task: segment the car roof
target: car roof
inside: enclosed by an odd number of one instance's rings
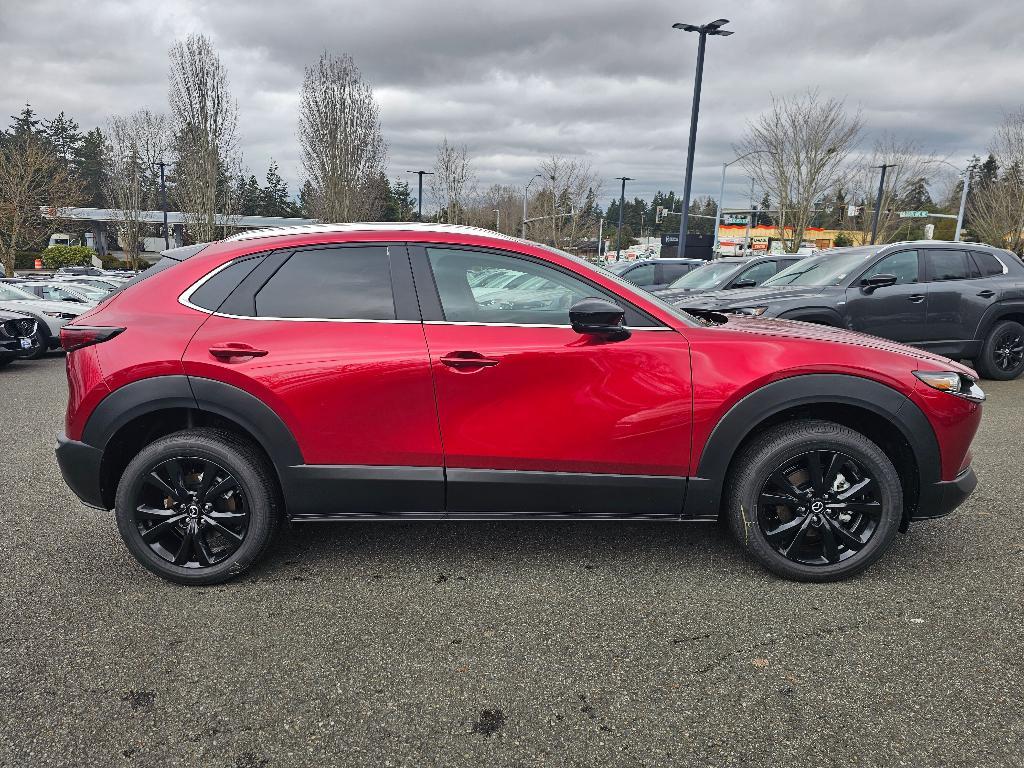
[[[308,234],[319,234],[365,232],[433,232],[441,234],[456,234],[480,236],[515,242],[529,242],[518,238],[483,228],[460,225],[418,222],[355,222],[348,223],[301,225],[250,230],[230,236],[220,242],[234,242],[265,238],[284,237]]]

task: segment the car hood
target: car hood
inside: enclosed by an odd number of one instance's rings
[[[0,301],[0,308],[16,311],[37,312],[62,312],[76,317],[92,307],[72,302],[41,300],[20,300]]]
[[[828,326],[775,318],[754,317],[743,315],[729,315],[724,326],[720,326],[732,331],[782,338],[789,338],[846,344],[900,354],[931,363],[941,370],[953,370],[975,376],[971,369],[945,357],[920,349],[882,338],[850,330]]]
[[[683,308],[691,307],[703,309],[723,309],[728,308],[758,306],[791,299],[804,299],[842,291],[844,289],[816,286],[762,286],[758,287],[713,291],[688,295],[672,301],[672,303]]]
[[[665,301],[672,303],[676,303],[678,299],[684,298],[708,292],[708,289],[690,288],[678,288],[674,289],[668,288],[653,291],[652,293]]]

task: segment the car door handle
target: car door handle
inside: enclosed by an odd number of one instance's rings
[[[477,352],[469,351],[457,351],[448,354],[440,358],[440,362],[448,367],[459,368],[492,367],[497,365],[499,361],[492,358],[488,358]]]
[[[925,294],[914,294],[909,296],[908,295],[908,300],[913,303],[921,303],[925,298]]]
[[[268,354],[267,350],[258,349],[243,343],[231,342],[210,346],[208,351],[213,357],[223,360],[229,360],[233,358],[244,357],[261,357]]]
[[[986,289],[981,291],[977,294],[978,296],[986,299],[991,298],[995,295],[995,292],[991,290]]]

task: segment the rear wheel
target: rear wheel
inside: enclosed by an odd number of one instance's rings
[[[127,466],[118,486],[115,509],[118,528],[131,553],[145,567],[164,578],[184,584],[212,584],[222,582],[241,574],[262,555],[277,529],[279,518],[278,491],[267,459],[250,444],[230,433],[211,429],[198,429],[174,433],[158,440],[143,449]]]
[[[1024,371],[1024,325],[1015,321],[1006,321],[995,324],[985,341],[981,354],[975,361],[975,367],[984,378],[992,380],[1010,380],[1018,378]]]
[[[902,488],[896,469],[881,449],[865,436],[844,426],[825,421],[803,420],[767,430],[745,447],[735,461],[727,486],[727,514],[732,530],[745,550],[775,574],[801,581],[834,581],[858,574],[881,557],[894,540],[902,515]]]

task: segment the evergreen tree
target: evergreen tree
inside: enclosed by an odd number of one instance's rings
[[[56,117],[49,121],[43,121],[43,133],[52,146],[56,155],[63,160],[68,167],[73,168],[84,138],[79,129],[78,123],[74,120],[65,116],[62,110]]]
[[[90,207],[104,208],[108,206],[104,189],[105,182],[106,152],[107,148],[105,136],[99,128],[94,128],[86,133],[78,144],[73,161],[73,166],[76,174],[83,184],[83,205]]]
[[[266,176],[266,187],[259,191],[258,215],[282,217],[297,217],[300,213],[297,206],[291,200],[288,193],[287,185],[280,175],[278,164],[272,158]]]
[[[29,133],[39,136],[43,136],[44,132],[41,126],[41,120],[35,116],[37,115],[27,102],[20,114],[16,116],[11,115],[12,123],[9,129],[9,134],[15,138],[20,138]]]
[[[299,197],[299,208],[302,216],[314,219],[318,204],[316,192],[311,182],[307,178],[300,190]]]

